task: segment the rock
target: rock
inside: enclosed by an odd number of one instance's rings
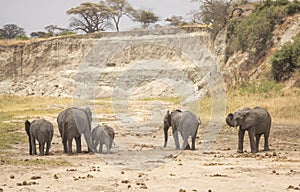
[[[55,173],[54,175],[54,179],[58,179],[59,178]]]
[[[179,192],[185,192],[187,191],[183,189],[179,189]]]
[[[14,175],[10,175],[10,179],[14,179],[16,177]]]
[[[94,178],[94,176],[89,174],[88,173],[87,178]]]
[[[31,178],[32,180],[41,179],[41,176],[32,176]]]
[[[128,184],[129,182],[129,180],[125,179],[127,180],[122,180],[121,183],[123,183]]]

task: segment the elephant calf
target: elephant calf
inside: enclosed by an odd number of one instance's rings
[[[110,148],[111,150],[112,145],[115,135],[113,128],[110,127],[106,125],[102,126],[99,125],[93,129],[92,132],[92,139],[93,147],[95,152],[102,153],[103,151],[103,145],[106,145],[107,151],[107,153],[110,153]],[[98,144],[99,146],[98,151],[97,148]]]
[[[251,153],[255,153],[258,151],[259,145],[259,141],[262,134],[264,135],[265,142],[264,143],[264,149],[265,151],[269,150],[268,140],[270,132],[271,124],[271,117],[269,113],[266,109],[260,107],[256,107],[252,109],[248,108],[245,108],[241,110],[239,110],[234,113],[229,113],[226,119],[226,123],[231,127],[235,127],[239,126],[239,130],[238,137],[239,138],[238,145],[238,151],[236,152],[243,153],[243,143],[245,131],[247,130],[248,132],[249,137],[250,141]]]
[[[51,142],[53,137],[54,131],[52,123],[49,122],[49,121],[42,119],[40,120],[34,120],[31,124],[27,119],[25,122],[25,129],[27,134],[29,138],[29,154],[31,155],[35,155],[37,154],[36,150],[36,146],[35,141],[36,139],[39,143],[39,147],[40,155],[42,156],[45,154],[45,155],[49,155],[49,150],[51,146]],[[45,153],[44,152],[45,143],[47,144]]]

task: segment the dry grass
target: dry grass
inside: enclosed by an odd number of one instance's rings
[[[226,113],[233,112],[239,109],[246,107],[252,108],[258,106],[265,108],[269,111],[272,117],[273,124],[300,125],[300,120],[299,116],[300,112],[300,89],[293,88],[295,89],[291,89],[283,91],[272,91],[267,94],[260,94],[254,93],[242,94],[238,91],[234,90],[227,91],[226,106]],[[200,115],[202,119],[209,120],[211,116],[211,98],[206,98],[199,101],[201,109],[201,113]]]
[[[2,154],[6,149],[10,149],[14,144],[26,142],[25,132],[23,131],[24,127],[23,123],[25,119],[31,119],[47,117],[54,118],[64,109],[72,105],[72,98],[66,98],[34,97],[29,97],[7,96],[0,96],[0,150]],[[251,107],[260,106],[269,110],[273,120],[273,124],[298,125],[300,124],[300,120],[299,116],[300,112],[300,89],[288,89],[290,90],[278,91],[271,91],[267,93],[248,93],[232,90],[227,92],[226,105],[226,113],[223,119],[225,119],[226,114],[245,107]],[[103,114],[110,114],[114,113],[111,99],[99,99],[89,104],[94,104],[96,112]],[[201,109],[200,116],[203,122],[208,121],[211,117],[211,98],[208,97],[203,99],[199,100],[200,108]],[[179,104],[179,98],[156,98],[155,100],[172,103],[175,105]],[[146,99],[143,101],[154,100],[152,99]]]

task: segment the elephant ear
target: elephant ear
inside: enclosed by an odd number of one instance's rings
[[[28,136],[30,135],[30,127],[31,123],[27,120],[25,122],[25,130]]]
[[[251,111],[243,111],[242,113],[243,117],[243,121],[241,127],[241,129],[246,130],[250,128],[251,126],[255,125],[258,119],[258,115],[255,112]]]

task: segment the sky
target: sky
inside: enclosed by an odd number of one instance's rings
[[[66,14],[66,11],[70,9],[79,5],[84,2],[92,2],[96,3],[100,1],[97,0],[0,0],[0,29],[6,24],[15,24],[23,28],[27,34],[38,31],[45,31],[45,27],[49,25],[56,25],[60,27],[69,28],[69,25],[71,16]],[[150,9],[163,20],[174,15],[178,16],[182,16],[186,17],[189,12],[198,8],[198,4],[193,2],[190,0],[126,0],[136,9]],[[139,23],[135,23],[124,17],[121,21],[120,25],[121,31],[128,30],[133,28],[140,27]],[[159,25],[160,24],[165,24],[165,22],[160,21]]]

